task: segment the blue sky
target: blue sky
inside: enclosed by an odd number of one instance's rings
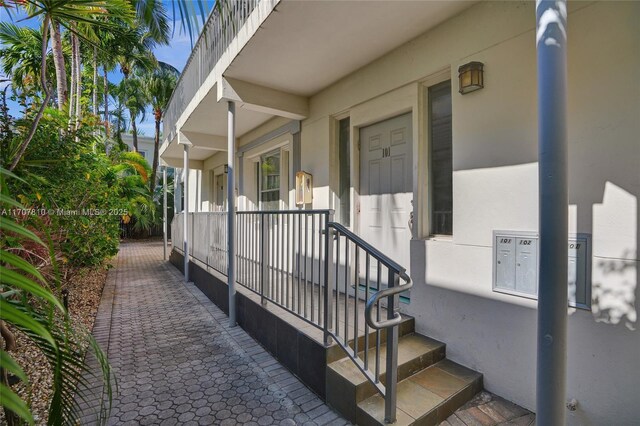
[[[173,36],[169,46],[162,46],[154,49],[154,53],[159,61],[169,63],[182,72],[182,70],[191,52],[191,42],[188,33],[182,30],[179,14],[176,7],[176,17],[173,16],[173,7],[171,0],[164,0],[168,13],[171,18],[175,18],[173,25]],[[14,14],[10,18],[4,9],[0,7],[0,21],[9,21],[13,20],[17,25],[35,27],[40,25],[39,19],[34,19],[19,21],[26,15],[18,15]],[[138,132],[148,136],[152,136],[154,132],[154,121],[152,111],[148,111],[144,120],[138,122]],[[118,68],[108,73],[109,81],[116,83],[122,79],[122,75]],[[20,108],[17,104],[9,100],[8,104],[12,115],[16,116],[20,114]],[[207,5],[210,9],[213,3],[213,0],[207,0]],[[0,88],[4,88],[5,83],[0,83]],[[197,35],[194,33],[193,39],[197,39]]]

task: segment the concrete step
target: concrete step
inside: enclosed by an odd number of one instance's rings
[[[477,393],[482,390],[482,375],[474,371],[448,360],[443,360],[399,382],[397,392],[397,420],[395,424],[399,426],[412,425],[436,425],[445,420],[460,407],[470,400]],[[381,395],[376,394],[359,403],[356,414],[356,423],[361,426],[374,425],[384,425],[384,399]]]
[[[328,365],[327,372],[326,392],[327,402],[350,421],[355,423],[356,419],[357,404],[378,392],[356,366],[350,358],[343,358]],[[440,361],[445,358],[445,344],[418,334],[409,334],[400,337],[398,347],[398,380],[403,380]],[[386,368],[386,345],[382,345],[380,349],[380,378],[384,385]],[[375,371],[375,348],[371,348],[368,353],[370,371]],[[360,352],[360,358],[364,360],[364,352]]]
[[[401,323],[399,325],[399,336],[400,338],[407,335],[413,334],[415,330],[415,321],[413,317],[403,314]],[[339,345],[334,342],[328,349],[327,356],[327,363],[329,364],[347,357],[346,353],[342,349]],[[363,323],[361,325],[358,340],[358,347],[360,350],[364,350],[365,336]],[[369,328],[369,347],[375,347],[376,341],[376,331]],[[386,337],[387,329],[382,329],[380,332],[380,339],[383,346],[386,342]],[[349,341],[349,347],[353,349],[354,338],[350,338]],[[338,331],[342,332],[343,330],[344,324],[342,322]]]

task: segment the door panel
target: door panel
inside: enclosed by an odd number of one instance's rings
[[[363,238],[404,267],[409,267],[409,248],[411,237],[409,222],[412,206],[412,117],[410,113],[365,127],[360,129],[360,223],[359,232]],[[370,273],[372,277],[377,277],[376,262],[371,262]],[[364,262],[360,266],[361,276],[364,275]],[[383,273],[383,285],[386,280],[386,273]]]

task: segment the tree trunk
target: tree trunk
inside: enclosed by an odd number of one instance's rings
[[[73,131],[75,127],[74,125],[75,123],[74,117],[75,111],[75,103],[77,99],[76,94],[76,88],[77,68],[76,64],[77,60],[76,51],[76,46],[77,40],[75,34],[71,33],[70,37],[71,49],[71,59],[70,68],[71,74],[70,78],[69,99],[69,108],[68,117],[69,115],[67,130],[69,132]],[[72,22],[72,28],[75,26]]]
[[[80,40],[78,36],[74,35],[75,40],[76,58],[76,87],[75,91],[76,95],[75,110],[75,127],[77,131],[81,118],[82,112],[81,108],[82,90],[82,63],[80,47]]]
[[[56,73],[57,93],[58,109],[62,111],[64,103],[67,101],[68,92],[66,71],[64,61],[59,23],[51,21],[52,39],[52,49],[55,69]]]
[[[111,136],[110,135],[109,122],[109,115],[108,84],[107,69],[106,65],[103,65],[103,74],[104,96],[104,107],[105,129],[107,137]]]
[[[157,172],[159,161],[159,149],[160,131],[161,115],[161,111],[155,111],[155,132],[152,171],[150,183],[150,190],[152,194],[155,189],[155,184]]]
[[[133,144],[134,150],[135,152],[139,152],[138,143],[137,132],[136,119],[136,115],[134,115],[133,110],[129,109],[131,119],[132,135]]]
[[[41,74],[41,83],[45,97],[32,124],[26,139],[22,143],[14,159],[9,168],[9,171],[14,170],[27,148],[34,135],[38,125],[48,104],[51,97],[51,91],[48,86],[46,80],[46,53],[48,42],[48,30],[50,19],[48,15],[45,15],[43,26],[42,45]]]
[[[92,98],[92,109],[93,115],[98,116],[98,88],[97,90],[98,82],[98,70],[97,51],[97,47],[94,47],[93,54],[93,80],[92,91],[93,89]]]
[[[71,47],[71,62],[70,66],[71,74],[70,78],[69,101],[69,130],[71,130],[73,121],[74,123],[73,117],[75,110],[75,103],[76,99],[75,95],[76,85],[76,75],[77,68],[76,63],[77,59],[76,54],[76,43],[77,41],[75,35],[72,33],[70,37]]]

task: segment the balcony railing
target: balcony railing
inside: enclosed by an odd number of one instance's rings
[[[175,135],[175,125],[181,114],[193,98],[225,51],[261,0],[232,0],[228,1],[219,1],[220,7],[214,7],[207,20],[194,46],[190,56],[179,79],[163,116],[164,127],[163,132],[171,140]]]
[[[273,303],[322,330],[328,345],[333,338],[363,374],[385,398],[385,420],[395,421],[398,353],[398,328],[401,318],[398,309],[399,294],[411,287],[412,283],[404,268],[343,226],[333,221],[333,210],[295,210],[291,211],[268,211],[236,212],[236,278],[238,283],[259,295],[263,303]],[[227,212],[190,213],[188,223],[190,258],[226,275],[228,271],[226,223]],[[172,224],[172,245],[182,253],[183,215],[177,214]],[[386,368],[384,384],[381,379],[382,329],[386,329]]]

